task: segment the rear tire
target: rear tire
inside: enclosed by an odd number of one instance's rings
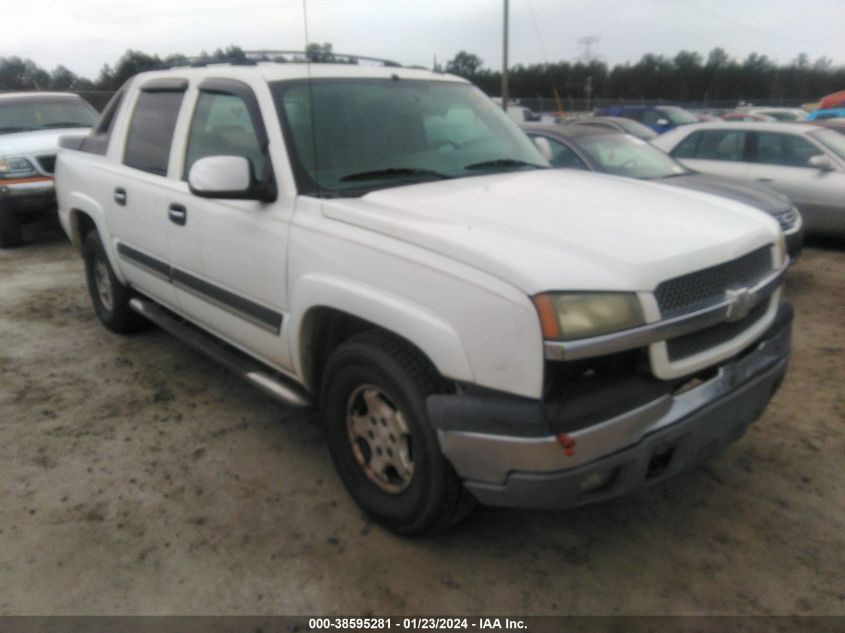
[[[452,467],[442,455],[437,438],[427,419],[425,397],[434,391],[435,377],[418,355],[399,339],[377,332],[369,332],[354,337],[340,345],[330,357],[323,375],[320,416],[334,464],[341,479],[352,497],[368,514],[394,532],[406,535],[420,535],[442,529],[464,517],[475,504]]]
[[[0,248],[9,248],[21,245],[23,241],[21,225],[10,203],[0,199]]]
[[[88,290],[96,314],[100,321],[110,330],[117,333],[128,333],[143,329],[148,322],[130,308],[129,302],[133,296],[132,290],[118,280],[111,266],[99,235],[95,229],[86,235],[83,252]]]

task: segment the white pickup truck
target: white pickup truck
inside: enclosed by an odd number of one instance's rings
[[[475,500],[496,506],[563,508],[618,496],[686,470],[734,440],[758,417],[785,376],[793,312],[779,297],[787,259],[777,223],[753,208],[697,192],[589,173],[553,171],[530,140],[479,90],[458,77],[413,69],[345,64],[260,63],[171,69],[137,75],[120,90],[88,137],[65,138],[56,171],[61,224],[84,259],[93,307],[106,328],[125,333],[148,319],[207,353],[280,400],[295,405],[317,405],[335,467],[351,495],[367,512],[396,532],[419,535],[460,519]]]

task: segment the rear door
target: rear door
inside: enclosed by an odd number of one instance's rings
[[[168,217],[168,201],[174,182],[168,178],[171,148],[176,124],[183,104],[187,81],[183,79],[168,78],[150,80],[143,84],[136,94],[121,154],[122,165],[112,177],[111,189],[112,211],[109,215],[110,231],[120,267],[125,277],[131,284],[162,303],[170,306],[174,304],[174,292],[170,280],[170,240],[173,226]]]
[[[827,155],[826,150],[805,136],[786,132],[755,132],[753,136],[750,173],[751,178],[788,196],[801,212],[807,229],[814,231],[833,231],[842,226],[845,212],[845,175],[838,166],[836,171],[823,171],[808,164],[810,157],[818,155]]]
[[[192,165],[204,156],[246,156],[257,176],[274,173],[265,123],[274,113],[263,114],[253,86],[238,80],[209,78],[202,81],[192,97],[191,110],[182,144],[174,150],[179,156],[178,175],[168,203],[179,210],[183,222],[171,230],[173,279],[181,312],[229,342],[265,361],[289,368],[289,356],[280,336],[287,311],[286,261],[289,226],[294,209],[295,192],[283,190],[275,202],[201,198],[191,194],[187,181]],[[268,87],[263,83],[268,103],[270,99]]]
[[[748,145],[749,133],[743,129],[727,128],[723,129],[711,129],[694,131],[684,138],[669,154],[689,167],[701,172],[741,179],[749,178]]]

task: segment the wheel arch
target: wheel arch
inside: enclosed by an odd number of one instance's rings
[[[438,315],[425,308],[377,288],[333,277],[316,276],[298,283],[297,293],[302,309],[295,311],[288,329],[295,368],[309,390],[318,391],[322,370],[332,351],[345,340],[364,331],[376,329],[398,338],[427,363],[439,377],[470,382],[474,379],[469,361],[456,331]]]

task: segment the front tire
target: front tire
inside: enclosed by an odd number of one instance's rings
[[[133,295],[131,289],[118,280],[112,268],[99,235],[96,231],[90,231],[86,237],[83,252],[88,290],[95,312],[100,321],[110,330],[117,333],[128,333],[142,329],[147,322],[130,308],[129,303]]]
[[[9,248],[21,245],[23,241],[21,226],[20,221],[16,215],[10,203],[0,199],[0,248]]]
[[[474,504],[452,467],[442,455],[436,435],[427,420],[425,397],[434,391],[435,379],[432,372],[407,345],[391,336],[376,332],[369,332],[350,339],[337,348],[328,361],[322,381],[320,416],[334,464],[349,493],[365,511],[394,532],[406,535],[418,535],[442,529],[463,517]]]

